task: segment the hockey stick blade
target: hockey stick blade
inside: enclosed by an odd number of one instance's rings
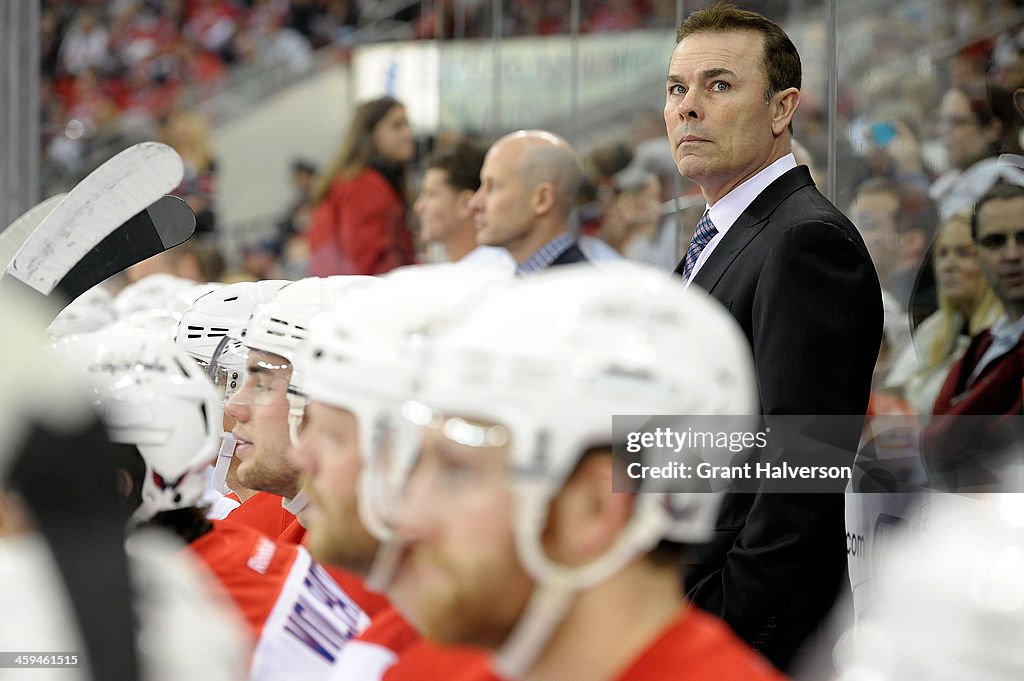
[[[185,201],[173,196],[164,196],[113,231],[80,260],[58,283],[51,297],[60,296],[67,300],[57,302],[60,306],[75,299],[87,290],[133,265],[182,243],[191,237],[195,229],[195,216]]]
[[[20,247],[40,223],[67,194],[61,193],[42,201],[21,215],[0,233],[0,273],[5,271]]]
[[[70,191],[64,198],[40,223],[17,252],[5,272],[45,295],[49,295],[55,287],[87,253],[118,227],[178,186],[183,176],[183,164],[177,153],[167,145],[154,142],[144,142],[122,151],[91,173]]]

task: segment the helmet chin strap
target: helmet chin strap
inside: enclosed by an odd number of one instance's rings
[[[304,488],[298,491],[295,496],[290,499],[286,498],[282,498],[282,507],[287,511],[297,516],[301,512],[309,505],[309,499]]]
[[[289,391],[287,395],[289,406],[288,417],[289,435],[292,446],[297,447],[299,443],[298,431],[302,424],[307,400],[305,396]],[[281,507],[296,516],[309,505],[309,499],[304,489],[300,489],[292,499],[283,498]]]
[[[614,543],[606,552],[589,563],[578,567],[568,567],[554,563],[545,554],[540,538],[547,520],[552,494],[546,483],[517,485],[517,553],[527,571],[537,582],[525,609],[508,637],[492,658],[497,675],[511,679],[523,678],[535,665],[554,633],[564,620],[579,593],[609,579],[623,569],[631,560],[650,551],[665,534],[668,519],[661,511],[661,494],[638,495],[633,516]]]
[[[307,401],[305,396],[289,391],[287,395],[289,406],[288,417],[289,435],[292,446],[298,446],[299,442],[298,432],[304,418],[304,413]]]
[[[404,543],[397,539],[381,542],[376,553],[372,564],[364,582],[365,586],[373,592],[384,593],[392,584],[404,550]]]
[[[236,443],[234,436],[229,432],[224,432],[222,439],[214,469],[212,484],[214,490],[223,494],[229,494],[232,490],[227,487],[226,480]]]
[[[522,679],[532,669],[540,655],[567,614],[575,598],[576,589],[563,582],[539,583],[531,595],[524,611],[506,640],[495,653],[492,659],[493,668],[499,677],[509,679]]]

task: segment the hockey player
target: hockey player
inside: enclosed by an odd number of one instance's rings
[[[417,349],[424,337],[458,318],[471,300],[485,296],[512,279],[510,274],[443,265],[406,268],[388,274],[379,285],[349,294],[330,311],[314,320],[309,337],[296,359],[299,379],[293,385],[307,396],[306,424],[291,457],[306,476],[306,489],[311,502],[301,517],[308,530],[307,545],[318,560],[339,565],[366,576],[381,542],[391,535],[368,501],[376,492],[367,484],[381,419],[409,394]],[[365,681],[405,674],[418,680],[447,678],[448,670],[487,669],[479,652],[436,647],[426,643],[400,614],[391,608],[374,617],[370,627],[346,648],[334,672],[337,679],[360,678]]]
[[[254,643],[250,679],[324,679],[344,645],[367,626],[369,618],[300,545],[278,543],[248,527],[207,520],[203,509],[197,507],[205,488],[205,469],[222,435],[219,397],[200,368],[169,341],[139,333],[101,332],[64,341],[64,351],[87,364],[111,438],[122,445],[122,489],[130,525],[165,527],[184,541],[217,578],[249,624]]]
[[[386,431],[374,478],[379,489],[401,490],[394,527],[401,551],[389,597],[426,637],[448,644],[467,644],[493,652],[496,672],[508,679],[777,679],[779,674],[719,621],[685,604],[679,573],[686,545],[710,539],[720,497],[681,480],[666,488],[650,478],[639,482],[639,493],[613,493],[613,478],[629,483],[612,453],[612,414],[732,415],[756,413],[752,360],[741,332],[722,309],[695,291],[683,291],[660,272],[626,266],[599,270],[563,270],[526,281],[473,308],[466,320],[426,340],[415,400],[401,406],[399,419]],[[681,449],[677,458],[688,465],[720,462],[729,452]],[[751,428],[756,420],[730,418],[731,429]],[[671,421],[680,431],[693,420],[680,416]],[[405,484],[395,484],[394,470],[409,475]],[[387,520],[389,504],[381,504],[381,515]]]
[[[3,558],[0,562],[0,638],[11,650],[59,652],[62,666],[28,672],[35,679],[142,679],[158,681],[205,676],[230,680],[243,678],[248,648],[240,624],[213,600],[197,561],[151,536],[140,536],[129,544],[125,563],[125,526],[116,498],[116,446],[110,443],[89,402],[80,368],[39,347],[38,329],[25,333],[32,311],[0,296],[0,312],[7,321],[0,343],[5,356],[17,358],[0,377],[0,530]],[[0,670],[0,679],[25,678],[25,670]],[[4,497],[7,485],[18,495]]]
[[[246,354],[226,352],[225,348],[242,348],[241,343],[231,337],[240,337],[256,306],[270,301],[279,290],[290,282],[286,280],[265,280],[256,282],[236,282],[202,296],[181,316],[174,341],[208,373],[214,356],[222,356],[221,363],[211,377],[226,402],[244,382]],[[245,505],[232,520],[248,525],[269,536],[278,536],[292,520],[292,515],[281,506],[280,497],[246,488],[237,481],[237,460],[234,456],[234,438],[230,434],[235,421],[225,413],[224,420],[224,435],[211,478],[208,497],[211,501],[209,515],[212,519],[223,519]],[[228,362],[227,357],[236,357],[236,362]]]
[[[297,439],[304,418],[305,398],[291,383],[295,377],[292,364],[297,351],[305,340],[312,319],[349,291],[374,285],[379,281],[371,277],[339,276],[326,278],[309,278],[284,286],[270,303],[257,306],[245,329],[242,349],[246,358],[246,380],[227,402],[225,412],[234,419],[235,456],[239,461],[237,476],[243,486],[275,495],[283,499],[284,509],[294,516],[304,509],[307,501],[302,491],[299,471],[288,458],[288,450]],[[365,589],[361,579],[344,570],[332,570],[332,575],[349,595],[371,616],[388,605],[386,599]],[[303,542],[307,530],[294,517],[276,538],[282,542],[299,544]],[[221,354],[213,368],[215,375],[225,360]],[[238,521],[229,516],[227,522]]]

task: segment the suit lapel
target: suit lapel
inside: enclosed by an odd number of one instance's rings
[[[766,217],[756,220],[745,211],[730,228],[721,241],[701,267],[693,278],[692,282],[710,293],[738,255],[763,228],[766,223]]]
[[[757,196],[731,227],[693,278],[693,283],[711,292],[739,254],[765,227],[768,219],[783,201],[796,191],[813,183],[808,170],[805,166],[798,166],[779,177]]]

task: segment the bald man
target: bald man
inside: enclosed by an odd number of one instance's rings
[[[519,131],[502,137],[487,152],[481,172],[481,185],[469,203],[474,214],[477,244],[505,247],[515,260],[517,276],[525,276],[553,266],[587,261],[569,230],[569,220],[582,179],[582,166],[578,156],[563,138],[545,131]]]

